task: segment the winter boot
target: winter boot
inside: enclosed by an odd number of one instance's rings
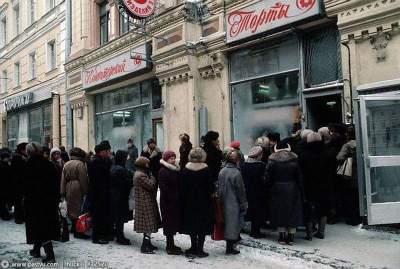
[[[40,258],[41,256],[40,252],[41,244],[39,243],[35,243],[33,247],[34,248],[29,251],[29,252],[32,257],[36,258]]]
[[[144,235],[142,244],[141,249],[141,253],[148,254],[154,254],[154,251],[152,247],[151,248],[150,238],[148,236]]]
[[[281,244],[286,244],[286,233],[284,232],[279,232],[279,236],[278,243]]]
[[[208,257],[209,255],[208,253],[204,252],[203,247],[204,247],[205,237],[204,235],[198,236],[197,253],[197,257],[201,258]]]
[[[310,222],[306,224],[306,235],[305,240],[307,240],[312,241],[313,229],[313,224],[314,223]]]
[[[167,243],[166,250],[168,255],[181,255],[183,253],[180,247],[175,246],[174,241],[174,237],[172,236],[167,236]]]
[[[131,244],[130,240],[125,237],[123,235],[118,237],[117,238],[116,242],[121,245],[131,245]]]
[[[234,248],[234,241],[232,240],[227,240],[226,243],[226,255],[236,255],[240,253],[240,251]]]
[[[197,243],[198,245],[197,240],[198,242],[197,237],[197,235],[190,235],[191,243],[191,247],[185,251],[185,255],[188,257],[195,257],[197,253]]]
[[[317,232],[314,236],[319,239],[324,239],[325,235],[325,228],[327,221],[327,217],[321,217]]]
[[[287,237],[286,238],[286,244],[291,245],[295,244],[294,243],[294,234],[292,233],[288,233]]]
[[[260,224],[255,222],[251,222],[251,231],[250,236],[253,238],[257,239],[261,238],[265,238],[266,236],[260,232]]]
[[[52,242],[50,240],[43,245],[44,250],[46,254],[46,256],[42,261],[42,263],[47,264],[51,263],[55,263],[56,262],[55,259],[53,248]]]

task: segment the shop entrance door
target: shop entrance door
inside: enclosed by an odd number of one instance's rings
[[[361,143],[362,141],[365,175],[366,198],[368,215],[368,224],[381,224],[400,223],[400,96],[389,96],[360,96]]]

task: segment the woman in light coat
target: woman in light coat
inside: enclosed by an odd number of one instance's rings
[[[238,254],[241,252],[234,248],[234,244],[238,241],[240,232],[244,223],[244,216],[246,213],[248,206],[245,189],[241,173],[238,167],[241,159],[239,151],[232,148],[230,148],[224,151],[224,157],[226,164],[224,168],[220,171],[218,179],[218,193],[222,208],[224,221],[224,235],[226,242],[226,254]]]
[[[86,153],[82,149],[78,148],[71,148],[70,153],[71,159],[65,164],[62,172],[61,179],[60,189],[61,197],[65,197],[67,204],[68,215],[72,223],[72,227],[71,229],[74,234],[74,237],[79,238],[88,238],[83,234],[77,233],[75,229],[76,222],[78,218],[81,214],[81,208],[85,197],[88,191],[88,181],[87,168],[85,162]]]

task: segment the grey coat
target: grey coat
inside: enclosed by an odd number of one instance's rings
[[[245,188],[240,171],[236,165],[229,163],[227,163],[225,167],[220,171],[218,179],[218,193],[222,208],[223,212],[224,226],[224,234],[225,240],[234,240],[238,239],[240,231],[244,223],[244,216],[246,213],[248,206]]]

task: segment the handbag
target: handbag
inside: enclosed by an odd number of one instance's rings
[[[92,229],[92,218],[89,213],[85,213],[85,214],[79,216],[76,222],[76,226],[75,228],[78,233],[90,234]]]
[[[215,218],[216,223],[215,223],[213,228],[213,232],[211,236],[212,240],[218,241],[220,240],[224,240],[224,229],[223,216],[222,207],[218,197],[216,196],[217,195],[213,196],[213,202],[214,206]]]
[[[337,169],[337,174],[344,177],[348,178],[352,177],[353,172],[352,169],[353,163],[353,159],[352,157],[348,157],[343,163],[344,164],[339,165]]]

